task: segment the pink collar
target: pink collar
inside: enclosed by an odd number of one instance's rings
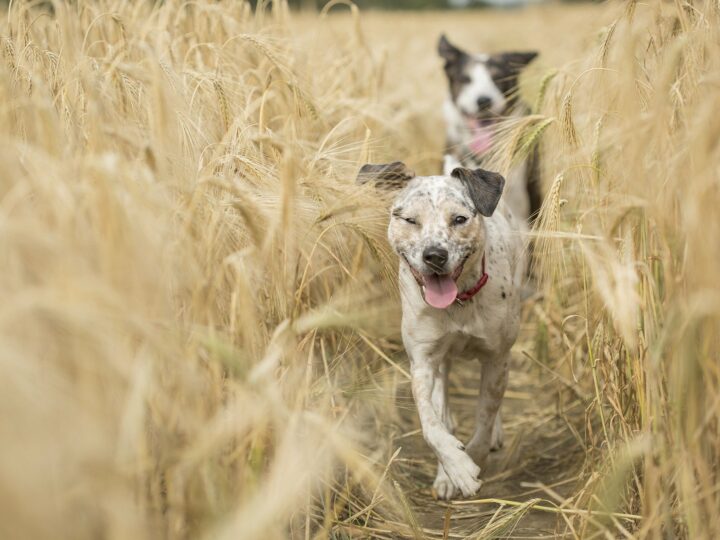
[[[462,303],[471,299],[483,288],[488,281],[489,277],[485,270],[485,256],[483,253],[482,266],[482,275],[473,287],[462,292],[457,294],[456,300]]]

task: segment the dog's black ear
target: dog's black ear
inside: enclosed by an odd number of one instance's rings
[[[415,177],[415,173],[411,170],[402,162],[397,161],[386,164],[366,164],[361,167],[356,180],[358,184],[374,183],[378,187],[389,190],[396,189],[401,189],[411,180]]]
[[[444,34],[440,38],[438,44],[438,53],[448,64],[453,63],[460,59],[465,53],[460,49],[451,44]]]
[[[474,170],[458,167],[451,172],[451,176],[457,178],[464,184],[468,191],[471,199],[478,212],[486,217],[490,217],[493,213],[499,202],[505,183],[505,179],[500,174],[482,169],[474,169]]]
[[[495,63],[503,65],[509,72],[519,73],[523,69],[539,55],[539,52],[535,51],[528,51],[526,52],[507,52],[496,54],[491,57],[495,62]]]
[[[532,51],[530,52],[508,52],[491,55],[487,63],[492,67],[492,76],[496,85],[505,96],[511,98],[511,101],[515,99],[514,93],[517,87],[518,82],[518,78],[521,72],[539,53]]]

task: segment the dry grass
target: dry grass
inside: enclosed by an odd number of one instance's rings
[[[627,3],[582,62],[558,76],[549,87],[542,113],[558,120],[544,140],[544,147],[555,149],[545,177],[558,179],[544,208],[544,222],[550,231],[568,232],[568,237],[546,235],[543,265],[554,277],[552,287],[557,304],[573,307],[574,316],[562,329],[568,344],[564,366],[579,381],[593,379],[595,395],[590,412],[600,420],[600,430],[590,435],[596,449],[586,465],[599,475],[585,498],[587,506],[603,509],[626,508],[645,517],[634,534],[652,537],[714,538],[719,533],[720,375],[718,368],[718,284],[713,277],[718,270],[719,221],[710,209],[718,203],[720,162],[718,107],[720,63],[720,9],[713,2]]]
[[[545,8],[496,14],[366,14],[338,5],[330,16],[292,15],[281,2],[255,13],[241,2],[52,1],[52,13],[37,2],[14,2],[0,23],[0,482],[0,538],[506,538],[539,512],[553,519],[555,535],[714,538],[720,529],[720,400],[718,284],[720,129],[720,8],[710,1]],[[393,257],[385,241],[386,201],[352,183],[360,163],[402,158],[423,173],[437,169],[443,141],[439,104],[445,91],[433,45],[441,30],[476,48],[540,48],[544,56],[524,82],[535,116],[508,127],[495,161],[501,170],[540,142],[547,196],[537,233],[544,294],[528,307],[510,401],[536,406],[530,414],[509,405],[510,442],[495,478],[513,488],[506,497],[490,480],[477,501],[440,505],[431,501],[427,488],[433,462],[412,445],[418,438],[399,341]],[[455,379],[456,405],[465,412],[473,390],[466,379]],[[546,482],[529,474],[547,469]]]

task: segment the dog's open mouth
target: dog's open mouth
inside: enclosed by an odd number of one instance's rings
[[[474,114],[473,115],[467,114],[462,114],[465,120],[469,127],[478,128],[484,127],[488,127],[494,124],[498,120],[497,116],[492,113],[482,112],[484,113]]]
[[[478,155],[486,153],[492,146],[494,134],[494,126],[496,118],[488,116],[467,116],[466,114],[465,119],[466,124],[471,132],[472,136],[468,144],[471,150]]]
[[[443,274],[435,273],[423,274],[415,270],[412,265],[408,265],[419,286],[422,288],[425,300],[430,306],[440,309],[444,309],[450,306],[457,298],[458,290],[456,282],[462,272],[464,265],[464,261],[451,273]]]

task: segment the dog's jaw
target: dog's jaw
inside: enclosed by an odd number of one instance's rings
[[[479,246],[466,256],[452,272],[442,276],[450,278],[453,282],[456,290],[452,301],[442,306],[433,305],[432,301],[428,301],[427,292],[427,280],[439,274],[425,274],[415,269],[404,254],[400,253],[400,259],[407,267],[420,291],[425,302],[432,307],[439,309],[447,309],[457,302],[457,296],[463,291],[470,289],[476,284],[483,274],[482,262],[482,256],[485,252],[484,244]],[[485,236],[485,230],[480,237],[484,240]]]
[[[456,282],[460,291],[464,291],[475,285],[482,275],[482,256],[485,250],[484,241],[483,244],[478,246],[468,257],[463,267],[463,269]],[[483,240],[485,236],[483,233]]]
[[[409,268],[417,284],[420,288],[425,302],[431,306],[438,309],[445,309],[451,306],[456,300],[458,292],[458,288],[457,283],[463,271],[467,257],[450,273],[445,274],[433,273],[422,273],[418,271],[410,264],[405,255],[402,255],[402,258]]]

